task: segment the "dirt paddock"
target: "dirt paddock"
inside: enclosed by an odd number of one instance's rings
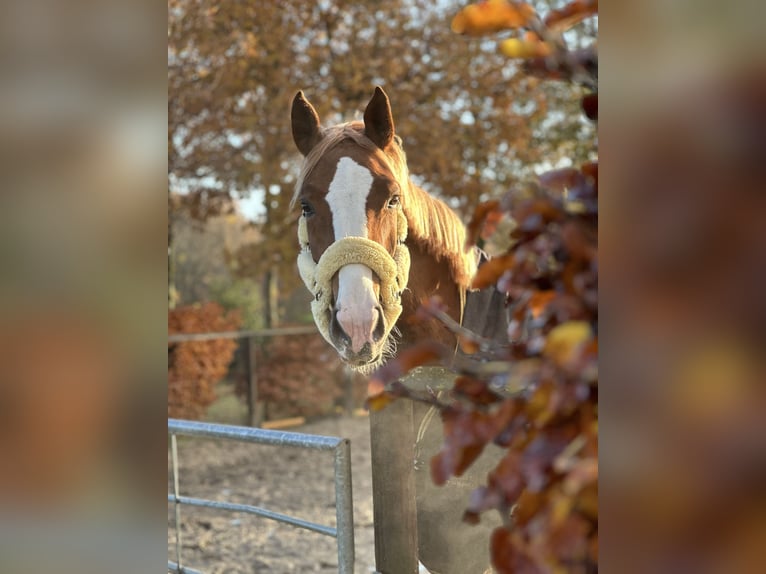
[[[335,526],[333,453],[200,438],[178,437],[180,495],[254,505],[326,525]],[[302,572],[338,572],[336,539],[255,516],[181,505],[182,564],[209,574],[253,573],[262,574],[286,574]],[[351,440],[356,558],[355,573],[374,572],[373,524],[369,440],[369,421],[367,417],[345,417],[325,420],[286,430],[313,434],[343,437]],[[175,561],[176,528],[173,505],[168,504],[168,559]],[[168,462],[168,491],[172,492],[170,456]]]

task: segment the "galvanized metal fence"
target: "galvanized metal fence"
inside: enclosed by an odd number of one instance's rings
[[[173,492],[168,494],[168,502],[174,504],[176,531],[176,562],[168,561],[168,571],[184,574],[203,574],[196,570],[183,566],[181,551],[182,544],[180,526],[181,506],[185,505],[252,514],[336,538],[337,542],[339,573],[344,574],[353,574],[355,557],[354,542],[350,443],[348,439],[236,426],[168,419],[168,432],[170,436],[173,483]],[[311,522],[256,506],[182,496],[179,491],[179,482],[177,444],[177,435],[235,440],[253,443],[334,452],[336,514],[336,527]]]

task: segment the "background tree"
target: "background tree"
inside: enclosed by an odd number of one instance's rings
[[[262,281],[267,325],[278,322],[280,313],[276,299],[287,295],[298,283],[294,267],[297,245],[294,235],[294,216],[288,206],[297,169],[298,152],[294,149],[288,121],[290,100],[298,89],[306,90],[326,123],[334,123],[360,114],[376,83],[388,89],[413,174],[426,189],[444,198],[467,216],[480,201],[530,174],[535,163],[585,160],[595,132],[574,111],[572,87],[545,86],[506,59],[492,42],[466,40],[449,32],[450,15],[457,10],[458,4],[437,5],[423,0],[402,0],[387,2],[334,0],[310,4],[305,3],[171,0],[169,7],[169,165],[171,190],[186,192],[198,216],[219,213],[229,197],[262,197],[262,207],[256,222],[264,241],[240,249],[238,274]]]

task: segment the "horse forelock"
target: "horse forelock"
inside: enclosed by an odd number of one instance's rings
[[[402,207],[408,224],[408,237],[419,243],[438,260],[444,260],[449,266],[451,277],[460,287],[467,288],[476,270],[477,257],[473,250],[465,251],[465,227],[454,211],[443,202],[433,197],[410,181],[406,156],[399,137],[395,135],[395,141],[384,152],[364,134],[364,123],[355,121],[323,128],[321,139],[305,158],[298,176],[290,207],[295,205],[305,183],[324,156],[331,150],[343,142],[352,141],[387,170],[400,187]]]

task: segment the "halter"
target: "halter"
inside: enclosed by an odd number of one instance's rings
[[[314,298],[311,304],[312,313],[316,324],[323,337],[332,344],[330,336],[330,323],[332,316],[332,277],[344,266],[350,264],[363,264],[376,273],[380,280],[381,305],[385,322],[384,338],[388,336],[402,312],[401,296],[407,284],[410,266],[410,255],[405,243],[407,232],[407,221],[400,208],[397,215],[397,244],[392,256],[378,243],[362,237],[347,237],[337,240],[328,247],[317,262],[315,262],[309,244],[306,217],[300,216],[298,228],[298,238],[301,249],[297,261],[300,276]]]

